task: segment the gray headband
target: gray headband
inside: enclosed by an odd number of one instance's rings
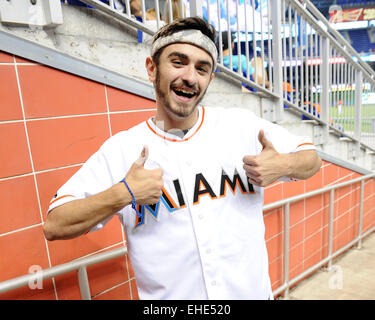
[[[201,48],[210,54],[212,58],[214,63],[213,70],[216,70],[217,60],[217,49],[214,43],[210,38],[205,35],[200,31],[195,29],[191,29],[187,30],[183,30],[175,33],[171,35],[165,37],[161,37],[154,41],[151,48],[151,57],[160,49],[164,47],[173,43],[187,43],[192,44]]]

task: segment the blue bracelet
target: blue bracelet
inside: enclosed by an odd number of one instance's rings
[[[132,197],[132,201],[131,203],[132,207],[136,212],[139,218],[143,217],[142,216],[142,215],[137,209],[137,205],[134,194],[132,192],[125,179],[125,178],[120,181],[121,182],[123,182],[127,188]]]

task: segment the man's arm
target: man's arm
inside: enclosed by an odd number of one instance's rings
[[[118,183],[104,191],[86,198],[74,200],[57,207],[50,211],[46,221],[43,226],[44,233],[47,240],[70,239],[86,233],[96,225],[131,203],[132,197],[129,192],[124,183]],[[133,163],[126,176],[126,180],[135,197],[137,204],[152,204],[158,202],[162,192],[163,182],[161,169],[148,170],[144,168],[144,164],[148,156],[147,148],[144,148],[139,159]]]
[[[288,154],[281,154],[276,151],[271,142],[265,138],[263,130],[260,130],[258,138],[264,148],[259,155],[253,156],[245,156],[243,159],[245,171],[250,183],[259,186],[264,187],[272,183],[281,177],[286,176],[290,178],[301,179],[307,179],[319,171],[321,164],[321,160],[315,150],[306,150]]]
[[[110,188],[102,192],[84,199],[79,199],[71,201],[55,208],[50,212],[44,225],[43,224],[43,229],[46,239],[51,241],[54,240],[69,239],[77,237],[87,232],[96,225],[124,207],[128,204],[130,204],[132,199],[130,193],[125,191],[125,186],[118,183]]]

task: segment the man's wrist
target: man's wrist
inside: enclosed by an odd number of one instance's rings
[[[141,214],[137,209],[137,203],[135,197],[128,184],[125,178],[124,178],[119,182],[123,183],[126,187],[132,198],[131,205],[133,209],[134,210],[136,211],[138,216],[139,216],[140,218]]]
[[[129,191],[124,184],[125,183],[120,182],[116,184],[111,188],[113,199],[113,203],[115,207],[119,208],[119,210],[128,205],[132,203],[133,198]]]

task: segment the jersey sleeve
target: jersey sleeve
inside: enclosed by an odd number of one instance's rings
[[[307,136],[300,136],[293,134],[281,126],[268,121],[264,119],[260,119],[258,123],[257,130],[258,132],[263,129],[266,137],[269,141],[271,141],[276,150],[280,153],[293,153],[304,150],[315,150],[316,148],[312,142],[311,138]],[[258,135],[256,138],[258,139]]]
[[[122,179],[125,174],[125,169],[120,168],[116,166],[114,159],[118,159],[117,163],[123,163],[119,157],[118,153],[112,142],[108,141],[102,145],[100,149],[89,158],[84,164],[64,185],[60,187],[55,195],[50,202],[47,214],[50,214],[51,210],[68,202],[78,199],[83,199],[103,191],[109,188]],[[99,224],[91,231],[102,228],[112,217],[112,216]],[[119,176],[116,176],[112,171],[116,170]]]

